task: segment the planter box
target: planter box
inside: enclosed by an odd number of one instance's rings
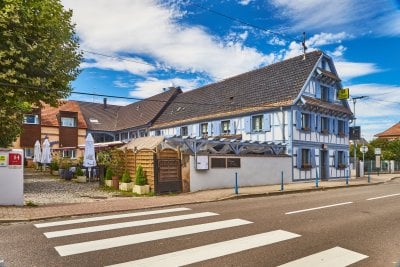
[[[145,185],[141,186],[137,185],[134,185],[132,192],[133,190],[133,192],[141,195],[144,194],[148,194],[150,190],[149,189],[149,185]]]
[[[77,176],[77,182],[82,183],[86,183],[87,181],[87,180],[86,176]]]
[[[132,190],[134,183],[132,182],[130,183],[120,183],[119,186],[119,190],[124,191],[132,191]]]
[[[105,185],[108,187],[112,187],[112,180],[105,180]]]
[[[59,171],[57,170],[53,170],[52,173],[52,175],[58,176],[59,175]]]

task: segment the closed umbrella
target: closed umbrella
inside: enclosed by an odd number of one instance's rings
[[[34,148],[34,155],[33,162],[35,162],[37,166],[36,167],[37,170],[39,168],[39,164],[41,161],[41,148],[39,140],[38,139],[35,143]]]
[[[97,165],[96,162],[94,144],[94,140],[91,134],[89,133],[87,136],[85,143],[85,149],[84,153],[83,166],[89,168],[89,182],[90,180],[91,168],[96,166]]]
[[[41,161],[40,161],[46,168],[46,164],[49,164],[51,162],[52,158],[51,159],[50,145],[49,140],[46,138],[43,143],[43,148],[41,157]]]

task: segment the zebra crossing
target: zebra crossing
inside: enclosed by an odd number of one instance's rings
[[[135,227],[142,226],[148,226],[172,222],[182,222],[188,225],[160,230],[136,233],[81,242],[59,245],[53,247],[61,257],[65,257],[133,245],[171,238],[176,238],[200,233],[209,234],[215,231],[248,225],[254,222],[238,218],[218,220],[219,214],[212,212],[194,212],[188,208],[181,207],[120,214],[58,221],[33,224],[37,229],[44,229],[43,235],[47,238],[52,239],[102,232],[119,229],[128,229],[134,231]],[[275,230],[191,248],[145,258],[124,262],[108,266],[181,266],[195,263],[261,247],[302,237],[298,234],[279,229]],[[368,256],[339,247],[335,247],[293,261],[282,265],[286,267],[307,266],[346,266],[368,258]],[[131,221],[115,223],[115,219],[137,218],[151,215],[162,216],[155,218],[141,218]],[[211,222],[191,224],[191,219],[210,218]],[[93,226],[79,227],[79,224],[97,222],[102,224]],[[52,227],[65,227],[63,226],[74,227],[70,229],[52,231]],[[183,212],[186,214],[174,215],[175,212]]]

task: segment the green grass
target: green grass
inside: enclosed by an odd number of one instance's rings
[[[28,200],[25,205],[29,207],[37,207],[38,205],[33,202],[34,201]]]

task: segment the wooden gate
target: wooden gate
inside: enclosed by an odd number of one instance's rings
[[[174,193],[178,193],[182,192],[181,164],[180,159],[158,159],[157,162],[157,186],[156,184],[158,194],[174,192]]]

